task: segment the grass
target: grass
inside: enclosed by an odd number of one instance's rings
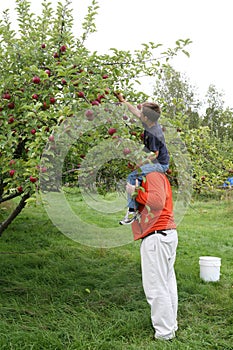
[[[139,242],[133,242],[113,248],[89,247],[73,241],[59,231],[49,219],[43,206],[28,206],[3,235],[0,242],[0,261],[1,265],[0,290],[0,350],[37,350],[41,349],[62,350],[128,350],[177,349],[186,350],[193,349],[228,350],[233,349],[233,269],[233,219],[232,215],[233,203],[229,200],[215,200],[211,199],[207,201],[194,199],[178,228],[179,236],[179,245],[177,253],[176,269],[179,295],[179,329],[176,339],[171,342],[154,341],[150,320],[150,311],[145,299],[141,283]],[[203,255],[220,256],[222,261],[220,282],[207,283],[199,278],[199,257]],[[119,214],[109,214],[106,222],[100,214],[94,215],[80,198],[67,194],[74,211],[88,217],[89,223],[95,221],[97,217],[103,228],[114,225]],[[4,210],[0,210],[0,215],[4,214]]]

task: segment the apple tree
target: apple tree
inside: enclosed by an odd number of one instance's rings
[[[16,0],[17,30],[12,27],[9,10],[4,10],[0,24],[0,67],[1,71],[0,82],[0,204],[15,198],[16,205],[8,217],[1,217],[0,228],[0,235],[33,197],[40,188],[39,179],[42,174],[46,174],[47,170],[46,166],[41,165],[41,158],[44,148],[48,143],[52,154],[56,149],[55,133],[63,123],[78,115],[80,125],[91,121],[93,113],[101,106],[102,110],[101,122],[89,132],[80,132],[77,139],[73,141],[74,145],[70,145],[72,151],[67,155],[64,166],[64,181],[69,182],[79,165],[79,161],[83,159],[90,148],[95,147],[99,140],[121,138],[140,138],[140,129],[134,125],[134,121],[125,122],[124,117],[125,111],[118,109],[114,116],[109,117],[108,108],[103,106],[115,106],[117,102],[113,92],[117,89],[127,93],[127,98],[133,101],[142,102],[148,97],[136,87],[141,75],[148,76],[159,74],[160,69],[171,58],[181,52],[187,53],[185,47],[190,43],[190,39],[177,41],[174,49],[163,50],[160,45],[151,42],[132,52],[114,49],[110,49],[108,54],[100,55],[96,52],[91,52],[84,46],[89,35],[95,31],[95,19],[99,6],[97,1],[93,0],[87,11],[82,23],[82,33],[76,38],[74,34],[74,20],[70,1],[66,0],[62,3],[58,3],[55,10],[48,1],[43,0],[41,4],[41,14],[36,15],[31,12],[30,2],[26,0]],[[164,62],[156,58],[163,51]],[[70,130],[66,130],[67,136]],[[102,170],[108,173],[108,169]]]

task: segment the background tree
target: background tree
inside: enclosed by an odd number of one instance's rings
[[[224,98],[224,94],[218,91],[214,85],[210,85],[206,95],[207,101],[207,105],[205,113],[201,124],[210,128],[212,135],[223,140],[226,137],[233,140],[233,110],[229,108],[230,107],[225,108]]]
[[[161,78],[156,80],[154,89],[153,94],[155,99],[159,101],[163,105],[163,109],[166,111],[166,115],[172,120],[173,119],[177,121],[177,125],[179,128],[177,115],[183,115],[182,122],[182,126],[185,121],[187,128],[198,128],[200,124],[200,117],[198,112],[202,105],[202,102],[198,99],[197,94],[196,88],[192,86],[189,80],[186,75],[176,71],[170,64],[166,64],[161,71]],[[186,116],[186,120],[184,120],[184,115]]]
[[[218,93],[215,87],[210,86],[207,95],[207,107],[203,114],[203,108],[205,105],[205,101],[199,101],[196,90],[194,89],[185,76],[178,72],[168,64],[163,69],[161,73],[162,79],[156,81],[154,92],[154,99],[158,100],[162,106],[163,118],[161,121],[164,127],[170,123],[179,134],[186,147],[188,153],[191,159],[193,176],[193,187],[199,193],[220,190],[224,182],[233,172],[232,122],[232,111],[228,108],[224,109],[224,102],[220,93]],[[171,168],[172,174],[170,176],[174,183],[178,183],[177,178],[177,173],[179,165],[176,165],[172,155],[171,160]]]

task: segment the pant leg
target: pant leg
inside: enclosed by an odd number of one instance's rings
[[[174,268],[178,239],[176,230],[172,230],[168,232],[167,236],[156,234],[150,236],[142,240],[140,252],[141,254],[142,278],[143,286],[147,301],[151,308],[151,319],[155,332],[155,337],[159,338],[168,339],[172,338],[177,328],[177,316],[178,300],[176,278]]]
[[[163,165],[159,163],[149,163],[142,165],[140,168],[135,170],[129,174],[127,178],[127,182],[131,184],[131,185],[135,185],[136,181],[136,179],[140,179],[142,182],[142,178],[146,176],[148,174],[155,171],[164,173],[168,169],[168,165]]]
[[[136,179],[138,180],[139,184],[140,187],[142,180],[141,170],[139,169],[138,171],[137,169],[135,170],[129,174],[127,178],[127,182],[131,184],[131,185],[135,185],[136,183]],[[134,198],[129,194],[127,196],[127,207],[133,209],[137,210],[138,205]]]
[[[150,173],[155,171],[163,173],[164,171],[163,165],[161,165],[161,164],[157,162],[158,163],[149,163],[145,164],[140,167],[141,171],[141,175],[144,176],[145,176]]]

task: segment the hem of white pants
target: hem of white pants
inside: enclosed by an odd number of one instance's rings
[[[176,337],[175,332],[171,332],[173,333],[170,335],[165,336],[163,337],[164,336],[155,335],[155,339],[164,340],[171,340],[175,338]]]
[[[168,335],[164,336],[159,336],[155,334],[155,339],[164,340],[170,340],[174,339],[176,335],[175,336],[175,331],[174,331]]]

